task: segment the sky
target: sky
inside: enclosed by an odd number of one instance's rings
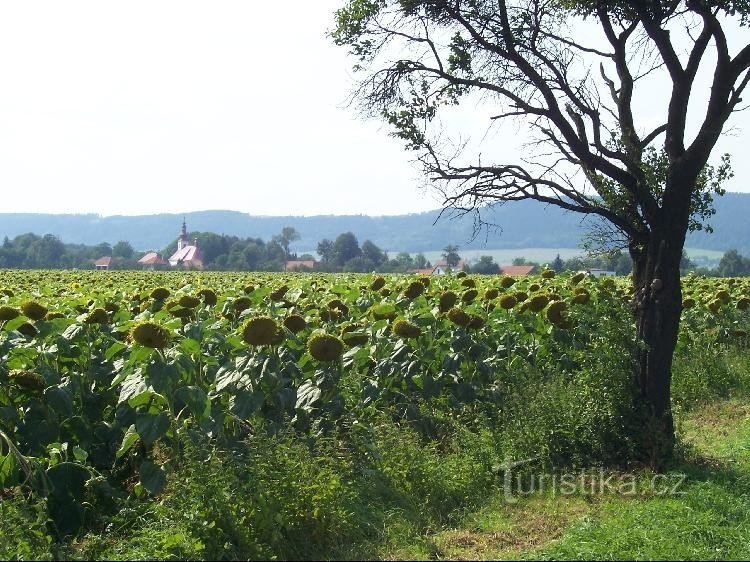
[[[381,123],[362,120],[345,101],[353,85],[352,60],[325,35],[342,0],[288,0],[282,3],[253,1],[133,0],[126,2],[36,0],[32,1],[0,0],[0,212],[96,213],[106,215],[229,209],[257,215],[398,214],[436,209],[441,203],[434,191],[422,189],[423,179],[408,154]],[[735,119],[736,132],[722,139],[716,152],[733,151],[735,178],[728,187],[734,191],[750,191],[750,164],[735,147],[750,143],[749,110]],[[488,110],[469,107],[463,114],[481,139]],[[516,151],[518,138],[505,134],[492,139],[494,150]]]

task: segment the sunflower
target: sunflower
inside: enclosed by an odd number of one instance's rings
[[[32,390],[36,391],[43,390],[47,385],[45,380],[42,376],[35,372],[22,370],[12,370],[9,374],[9,379],[17,385],[28,390]]]
[[[586,272],[579,272],[572,276],[570,281],[572,285],[576,285],[582,281],[583,280],[584,280],[587,274]]]
[[[518,291],[513,294],[513,295],[516,300],[516,301],[520,303],[525,301],[528,299],[528,295],[526,292],[522,291]]]
[[[465,312],[459,308],[453,308],[448,311],[448,317],[450,321],[459,326],[463,327],[467,327],[471,321],[471,317]]]
[[[503,288],[507,289],[513,286],[516,282],[514,278],[505,276],[507,277],[502,277],[500,283]]]
[[[582,304],[584,305],[590,303],[590,294],[587,292],[583,292],[577,294],[571,298],[571,303],[576,304]]]
[[[419,281],[415,281],[410,283],[406,290],[403,292],[404,296],[410,299],[416,298],[423,294],[425,289],[425,285]]]
[[[486,324],[485,319],[480,316],[472,314],[470,317],[470,321],[467,327],[468,329],[479,330],[483,328]]]
[[[7,306],[0,306],[0,322],[12,320],[18,317],[20,313],[17,309]]]
[[[499,290],[495,288],[491,288],[487,290],[486,290],[484,295],[484,299],[489,301],[493,300],[499,296]]]
[[[255,286],[253,285],[247,285],[243,287],[243,291],[246,295],[255,291]]]
[[[445,291],[440,295],[439,300],[439,310],[442,312],[447,312],[455,305],[458,300],[456,293],[452,291]]]
[[[180,306],[189,309],[193,309],[201,304],[200,298],[188,295],[184,295],[178,301]]]
[[[48,311],[48,309],[44,306],[35,301],[27,301],[21,305],[21,310],[26,317],[32,320],[40,320],[44,318]]]
[[[142,346],[157,349],[162,349],[168,345],[170,339],[170,335],[167,329],[157,324],[150,322],[144,322],[136,326],[130,331],[130,338]]]
[[[349,307],[339,299],[332,299],[326,306],[331,310],[335,310],[339,312],[344,315],[349,315]]]
[[[469,289],[462,294],[461,300],[465,303],[470,303],[474,301],[478,295],[478,291],[475,289]]]
[[[467,288],[476,288],[476,282],[472,279],[466,278],[461,281],[461,285]]]
[[[232,307],[235,313],[239,314],[251,306],[251,300],[247,297],[239,297],[232,303]]]
[[[327,334],[321,333],[312,336],[308,342],[308,351],[312,357],[321,362],[329,362],[338,360],[343,355],[344,349],[344,342],[340,339],[334,336]]]
[[[150,296],[155,300],[164,300],[168,298],[171,294],[169,290],[163,287],[158,287],[151,291]]]
[[[307,322],[301,315],[293,314],[286,317],[283,322],[284,326],[293,333],[298,333],[302,331],[307,327]]]
[[[350,347],[355,347],[365,345],[369,340],[369,336],[366,332],[351,331],[343,332],[341,337],[345,344]]]
[[[682,308],[685,309],[690,309],[694,307],[696,303],[695,299],[691,297],[688,297],[683,300],[682,304]]]
[[[546,316],[549,321],[554,325],[559,326],[563,325],[565,322],[563,315],[567,308],[566,302],[562,301],[556,301],[551,303],[547,309]]]
[[[739,310],[747,310],[750,306],[750,298],[748,297],[741,297],[738,301],[735,307]]]
[[[261,316],[248,320],[245,324],[242,331],[242,335],[243,339],[247,344],[255,346],[272,345],[279,343],[279,336],[280,328],[274,319],[266,316]]]
[[[30,338],[34,337],[39,333],[35,326],[25,321],[22,325],[17,328],[17,331],[26,336]]]
[[[418,338],[422,333],[421,329],[416,325],[404,319],[397,319],[392,326],[392,331],[400,337],[405,339],[414,338]]]
[[[374,291],[378,291],[380,290],[384,287],[386,283],[385,279],[382,276],[378,276],[380,277],[375,278],[370,285],[370,289]]]
[[[549,298],[545,295],[534,295],[528,302],[528,309],[534,312],[539,312],[545,308],[549,303]]]
[[[284,297],[289,288],[287,285],[283,285],[269,295],[273,301],[281,301]]]
[[[87,315],[83,323],[90,324],[106,324],[108,321],[108,315],[106,311],[102,308],[96,308]]]
[[[217,302],[217,295],[213,290],[209,289],[203,289],[197,292],[197,296],[202,299],[205,304],[209,306],[214,306]]]
[[[516,306],[519,303],[513,295],[506,295],[500,299],[500,305],[504,310],[509,310]]]
[[[546,270],[542,271],[541,276],[544,279],[551,279],[555,277],[556,276],[556,272],[554,270],[550,269],[544,269]]]
[[[56,319],[65,318],[64,314],[60,312],[48,312],[45,316],[45,320],[47,321],[51,321]]]

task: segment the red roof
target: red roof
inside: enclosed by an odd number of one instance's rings
[[[510,276],[525,276],[530,274],[536,266],[530,265],[524,265],[522,266],[502,266],[500,269],[500,274]]]
[[[434,272],[435,268],[427,268],[423,269],[416,269],[410,271],[413,273],[419,275],[430,275]]]
[[[202,268],[202,260],[203,258],[201,250],[195,245],[188,245],[177,251],[169,258],[170,263],[175,262],[180,262],[186,265],[195,265]]]
[[[95,266],[108,266],[111,264],[112,258],[109,256],[104,256],[95,261]]]
[[[305,268],[314,269],[317,262],[314,260],[290,260],[286,262],[286,270],[292,270],[300,268]]]
[[[155,252],[150,252],[145,254],[142,258],[138,260],[138,263],[144,265],[162,265],[166,263],[161,256],[161,255]]]

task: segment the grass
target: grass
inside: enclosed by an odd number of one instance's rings
[[[470,514],[455,528],[441,530],[413,545],[378,553],[381,557],[395,559],[402,558],[475,560],[498,559],[638,559],[718,559],[745,560],[750,556],[750,405],[744,400],[733,400],[707,405],[688,415],[680,427],[684,446],[683,459],[665,475],[676,484],[686,475],[677,496],[644,495],[632,497],[609,493],[597,495],[578,494],[564,497],[545,494],[510,505],[500,497],[474,514]],[[652,474],[636,473],[640,488],[647,490]]]

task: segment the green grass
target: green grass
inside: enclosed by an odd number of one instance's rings
[[[684,474],[686,478],[677,495],[670,497],[649,496],[629,497],[613,494],[554,497],[550,494],[537,496],[512,505],[498,498],[477,512],[469,515],[455,528],[441,530],[415,543],[378,553],[387,558],[482,559],[609,559],[718,559],[745,560],[750,556],[750,403],[738,399],[709,405],[688,415],[681,427],[684,448],[683,460],[666,473],[674,483]],[[634,473],[645,490],[652,474]]]

